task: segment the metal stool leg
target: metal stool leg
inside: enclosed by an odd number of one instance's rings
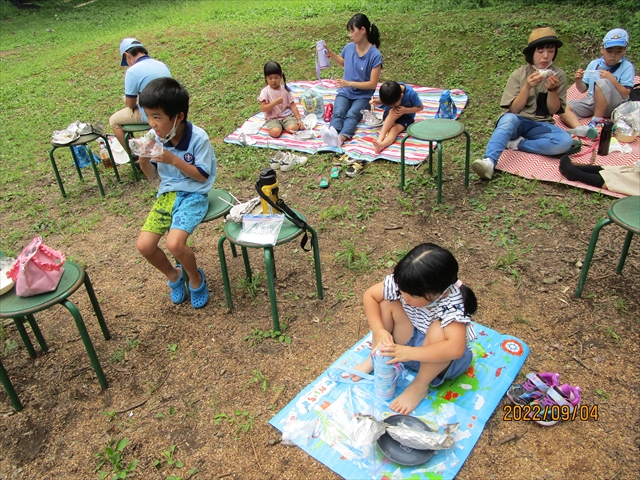
[[[74,160],[74,166],[79,177],[83,183],[84,179],[79,165],[79,161],[75,152],[74,148],[71,146],[69,148],[71,152],[73,160]]]
[[[432,141],[429,140],[429,175],[432,176],[433,174],[433,154]]]
[[[110,147],[109,141],[107,135],[103,135],[100,137],[104,140],[105,146],[108,152],[109,157],[111,161],[112,165],[117,181],[119,182],[121,181],[115,160]]]
[[[94,175],[98,184],[101,195],[102,196],[104,197],[105,195],[104,189],[94,160],[93,154],[91,150],[88,146],[89,145],[84,146],[87,151],[91,166],[94,173]]]
[[[50,150],[49,152],[49,156],[59,188],[64,199],[65,197],[66,199],[66,193],[63,187],[62,179],[61,178],[53,155],[54,150],[58,147],[53,146]]]
[[[581,272],[579,279],[578,284],[576,291],[574,295],[577,298],[581,297],[582,290],[590,267],[590,264],[596,245],[600,231],[602,228],[612,222],[610,218],[605,218],[599,222],[593,230],[589,245],[583,266]]]
[[[246,248],[245,247],[241,247],[241,252],[245,268],[245,271],[247,280],[251,280],[252,278],[252,273],[249,261],[248,252]]]
[[[264,255],[266,267],[266,272],[268,283],[268,288],[270,300],[274,331],[281,331],[280,328],[275,289],[275,265],[272,247],[264,247]]]
[[[622,252],[616,269],[616,273],[620,274],[622,272],[628,252],[633,235],[633,232],[629,231],[628,230],[625,240]]]
[[[134,175],[135,181],[139,181],[139,178],[137,170],[134,159],[129,147],[129,139],[134,137],[133,136],[130,132],[126,132],[124,137],[125,143],[125,150],[127,154],[129,157],[129,162],[133,171]]]
[[[12,384],[4,367],[0,360],[0,382],[2,383],[7,394],[15,411],[17,412],[21,411],[23,407]]]
[[[409,136],[407,133],[401,142],[401,156],[400,161],[401,177],[400,184],[399,186],[401,190],[405,190],[405,143]]]
[[[101,386],[104,389],[108,388],[108,384],[96,353],[82,317],[76,306],[68,300],[65,300],[62,304],[73,316],[77,327],[86,349],[92,365]]]
[[[437,186],[437,204],[442,204],[442,198],[441,200],[442,194],[442,142],[437,142],[438,154],[438,163]],[[430,161],[431,163],[431,158]]]
[[[308,228],[312,235],[312,243],[314,259],[314,266],[316,278],[317,292],[318,299],[323,299],[323,290],[321,268],[320,256],[319,251],[319,244],[317,234],[315,230],[311,226],[307,225]]]
[[[34,359],[37,355],[32,343],[25,329],[24,325],[25,317],[17,317],[13,319],[17,329],[26,348],[30,357]]]
[[[470,159],[470,137],[469,133],[465,130],[462,132],[465,134],[466,138],[466,149],[465,172],[465,186],[467,189],[469,185],[469,181]]]
[[[96,316],[105,340],[109,340],[111,337],[100,307],[98,300],[96,296],[90,280],[88,275],[85,270],[84,275],[84,284],[86,289],[94,311],[94,313]]]
[[[48,346],[45,340],[33,315],[29,314],[26,318],[31,327],[32,330],[43,352],[48,352]]]
[[[228,309],[231,310],[233,309],[233,305],[227,265],[223,245],[226,238],[223,234],[218,241],[218,254],[220,262],[223,282]]]

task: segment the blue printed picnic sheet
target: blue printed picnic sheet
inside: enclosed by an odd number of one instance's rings
[[[341,367],[351,368],[364,360],[371,352],[371,334],[367,335],[339,358],[313,382],[305,388],[269,422],[304,451],[346,479],[452,479],[460,469],[479,438],[486,423],[520,370],[529,352],[527,345],[515,337],[504,335],[478,324],[474,325],[479,338],[470,344],[474,360],[466,373],[431,390],[427,398],[420,403],[412,415],[419,418],[436,431],[446,424],[460,423],[460,429],[453,435],[456,441],[453,449],[436,452],[426,463],[413,467],[401,466],[386,458],[377,445],[359,445],[349,437],[349,429],[357,413],[373,415],[379,420],[395,414],[386,402],[376,399],[372,383],[352,382]],[[396,395],[402,393],[416,373],[408,370],[409,376],[398,381]]]

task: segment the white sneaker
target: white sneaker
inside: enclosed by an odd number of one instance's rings
[[[487,180],[491,180],[494,172],[494,165],[490,158],[485,158],[476,160],[472,163],[471,168],[481,179]]]
[[[525,138],[521,136],[514,140],[509,141],[507,144],[506,148],[509,150],[518,150],[518,147],[521,141]]]
[[[294,155],[292,154],[288,154],[289,156],[288,160],[280,160],[280,170],[285,172],[293,169],[298,165],[304,165],[307,161],[307,157]]]
[[[275,156],[271,159],[270,166],[273,170],[279,170],[281,167],[281,163],[284,162],[289,163],[290,161],[291,154],[287,152],[278,151]]]

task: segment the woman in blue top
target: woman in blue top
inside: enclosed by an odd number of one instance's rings
[[[361,110],[369,110],[369,101],[373,95],[377,86],[382,66],[382,56],[378,49],[380,42],[379,32],[376,26],[370,23],[369,19],[363,14],[356,14],[347,22],[347,28],[352,43],[347,44],[339,55],[327,49],[328,56],[336,63],[344,68],[343,78],[338,80],[340,87],[334,103],[334,111],[330,126],[334,128],[339,135],[340,146],[347,140],[353,137],[358,123],[362,117]]]

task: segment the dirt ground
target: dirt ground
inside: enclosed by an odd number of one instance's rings
[[[330,159],[312,156],[306,168],[278,175],[284,193],[319,232],[325,299],[316,299],[312,255],[301,250],[297,241],[276,248],[278,307],[291,344],[267,339],[250,347],[245,338],[256,329],[272,329],[268,295],[264,278],[254,299],[238,285],[244,270],[240,257],[233,259],[227,251],[235,309],[227,312],[216,245],[223,227],[220,220],[199,226],[191,245],[207,277],[212,299],[203,310],[171,305],[165,280],[135,251],[135,239],[152,199],[140,194],[141,184],[124,183],[124,194],[82,210],[82,202],[99,194],[88,176],[84,188],[69,174],[69,189],[85,189],[64,204],[81,219],[99,213],[99,225],[90,233],[48,236],[46,242],[86,266],[113,338],[104,341],[83,287],[70,298],[82,311],[110,386],[101,390],[70,314],[59,306],[36,315],[51,352],[30,359],[13,325],[7,321],[6,336],[20,346],[1,358],[26,408],[14,414],[4,391],[0,391],[0,479],[98,479],[96,456],[113,440],[127,438],[130,442],[122,452],[123,465],[137,459],[137,466],[126,478],[154,479],[185,478],[197,468],[196,479],[330,479],[338,476],[300,449],[280,445],[280,433],[266,422],[367,331],[361,300],[364,290],[388,273],[388,254],[429,240],[450,249],[460,261],[460,277],[479,297],[479,310],[473,319],[495,330],[517,336],[529,345],[531,352],[522,371],[560,372],[562,381],[582,387],[582,405],[598,406],[598,420],[567,422],[548,428],[527,422],[503,421],[502,404],[495,412],[457,479],[636,479],[639,475],[640,420],[638,394],[640,249],[635,238],[622,276],[614,273],[625,232],[612,225],[603,230],[582,299],[572,298],[590,232],[610,201],[593,202],[594,194],[544,183],[527,192],[527,181],[510,177],[497,195],[487,195],[488,184],[474,179],[465,190],[460,165],[446,166],[443,207],[434,210],[436,193],[430,181],[402,196],[397,187],[398,165],[376,161],[359,179],[340,178],[324,191],[314,187],[319,164]],[[495,265],[506,252],[490,234],[497,230],[518,237],[517,275]],[[334,256],[345,248],[343,240],[355,241],[356,251],[366,253],[374,267],[362,273],[345,267]],[[221,160],[216,187],[230,189],[244,200],[252,196],[250,180],[239,186]],[[52,209],[60,209],[52,172],[43,183]],[[557,212],[541,214],[541,205],[561,201],[572,214],[565,218]],[[342,219],[319,218],[331,206],[349,206],[349,215]],[[265,272],[260,250],[249,252],[254,272]],[[423,178],[427,171],[410,168],[409,179]],[[506,216],[519,219],[507,225]],[[397,198],[407,198],[409,208]]]

